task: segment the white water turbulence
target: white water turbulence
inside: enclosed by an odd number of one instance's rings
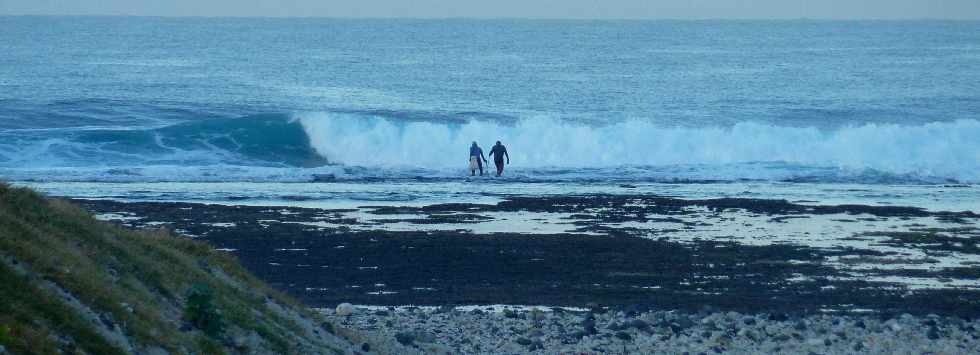
[[[473,120],[462,123],[446,123],[394,120],[367,116],[326,113],[297,114],[315,150],[331,162],[349,166],[438,169],[465,166],[471,141],[476,141],[487,153],[496,140],[500,140],[507,146],[513,167],[520,169],[645,167],[726,166],[730,168],[739,164],[772,162],[802,169],[827,169],[888,174],[927,179],[980,183],[980,120],[967,120],[928,123],[920,125],[870,124],[842,127],[828,130],[809,127],[783,127],[745,121],[728,127],[664,127],[648,121],[631,120],[605,125],[592,125],[547,118],[525,119],[510,123]]]

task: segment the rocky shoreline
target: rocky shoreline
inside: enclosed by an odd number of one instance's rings
[[[167,228],[236,255],[259,278],[312,306],[345,327],[366,332],[404,353],[729,353],[914,353],[957,354],[977,352],[980,311],[980,217],[972,212],[932,212],[912,207],[847,205],[815,206],[776,200],[741,199],[685,200],[656,196],[587,196],[509,197],[496,204],[444,204],[418,207],[380,206],[334,209],[155,202],[128,203],[104,200],[73,200],[102,219],[131,228]],[[331,310],[342,302],[370,306],[341,317]],[[479,305],[548,305],[540,308],[482,309]]]
[[[980,230],[975,227],[980,218],[971,212],[929,212],[911,207],[843,206],[806,206],[778,200],[728,199],[697,201],[650,196],[594,196],[513,197],[495,205],[453,204],[420,207],[374,206],[342,210],[283,207],[74,200],[102,218],[132,228],[168,228],[237,255],[246,267],[265,281],[315,307],[333,307],[342,302],[382,306],[427,305],[533,304],[580,307],[593,303],[620,309],[673,309],[694,312],[707,305],[728,311],[751,313],[772,312],[803,314],[861,309],[891,315],[900,313],[980,316],[980,265]]]
[[[355,309],[351,314],[342,316],[333,310],[321,310],[327,318],[340,325],[395,340],[393,346],[400,352],[483,354],[825,354],[968,354],[980,352],[980,323],[968,317],[916,316],[903,314],[892,317],[854,314],[845,315],[825,314],[802,316],[773,313],[748,314],[707,309],[694,313],[675,311],[614,311],[600,308],[583,311],[572,311],[558,308],[414,307],[368,307]]]

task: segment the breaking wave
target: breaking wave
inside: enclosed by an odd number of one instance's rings
[[[879,183],[980,183],[980,120],[962,120],[914,125],[866,124],[829,129],[779,126],[749,122],[721,127],[670,127],[639,119],[601,125],[546,118],[498,120],[487,115],[455,120],[393,117],[374,113],[314,112],[292,114],[266,114],[235,118],[186,121],[135,128],[106,127],[24,128],[0,130],[0,179],[17,180],[72,181],[311,181],[317,176],[341,180],[404,179],[454,179],[464,176],[470,142],[476,141],[487,151],[499,139],[508,147],[512,164],[508,168],[508,179],[524,181],[729,181],[742,180]]]
[[[784,127],[747,122],[728,127],[664,127],[647,121],[635,120],[600,126],[549,119],[527,119],[508,124],[477,120],[454,124],[431,122],[402,122],[386,119],[339,114],[312,113],[298,115],[314,149],[331,162],[357,166],[450,168],[466,166],[469,143],[476,141],[487,151],[496,140],[502,140],[506,145],[515,168],[536,169],[645,167],[667,178],[670,169],[683,178],[699,178],[695,176],[683,176],[687,170],[710,171],[712,166],[725,170],[701,178],[790,179],[821,180],[821,176],[808,175],[819,171],[827,179],[843,179],[842,175],[894,179],[980,181],[980,122],[975,119],[907,126],[892,124],[869,124],[826,130],[816,128]]]
[[[158,127],[129,128],[115,127],[75,127],[59,129],[21,130],[0,131],[0,167],[78,167],[104,165],[119,166],[176,165],[207,165],[214,164],[306,167],[326,164],[325,160],[311,149],[302,126],[285,114],[268,114],[232,119],[213,119],[184,122]]]

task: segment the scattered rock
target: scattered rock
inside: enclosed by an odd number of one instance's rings
[[[260,348],[262,344],[262,338],[256,331],[250,331],[245,334],[239,334],[232,337],[231,342],[234,348],[246,353],[253,351]]]
[[[528,331],[527,336],[531,337],[532,338],[539,338],[544,336],[545,334],[543,330],[536,328]]]
[[[529,351],[542,350],[545,348],[544,344],[542,341],[538,340],[534,340],[528,347]]]
[[[100,321],[107,329],[111,330],[115,329],[115,324],[110,313],[102,313],[98,316]]]
[[[569,339],[575,339],[576,341],[585,337],[586,336],[590,335],[591,334],[585,331],[581,330],[580,331],[576,331],[570,334],[570,335]]]
[[[597,333],[596,324],[594,316],[591,312],[586,317],[581,323],[584,332],[588,335],[592,335]]]
[[[436,336],[434,334],[421,330],[416,330],[414,334],[415,341],[421,343],[435,343],[438,341]]]
[[[336,307],[335,311],[336,315],[343,317],[349,316],[353,314],[355,311],[355,309],[353,305],[349,303],[341,303]]]
[[[650,324],[643,320],[639,319],[634,319],[629,322],[629,326],[638,330],[645,331],[649,331],[650,327]]]
[[[627,341],[628,341],[632,340],[632,336],[628,333],[626,332],[620,331],[615,333],[615,337],[622,340]]]
[[[859,352],[863,350],[865,347],[863,343],[864,342],[859,341],[855,343],[852,348],[855,352]]]
[[[395,334],[395,338],[398,343],[408,346],[413,344],[415,340],[415,334],[412,332],[399,332]]]
[[[183,322],[179,328],[179,331],[184,332],[189,332],[194,330],[195,329],[193,325],[189,322]]]
[[[684,316],[686,317],[679,317],[675,322],[677,325],[683,329],[686,329],[692,327],[696,325],[697,324],[690,319],[691,318]]]
[[[618,331],[628,328],[625,324],[617,322],[613,322],[606,328],[613,331]]]
[[[535,324],[540,326],[540,324],[544,321],[546,317],[544,312],[537,308],[533,308],[529,313],[529,315],[531,319]]]
[[[887,326],[890,330],[894,332],[898,332],[902,330],[902,326],[897,323],[899,322],[893,322],[893,319],[889,325],[888,323]]]
[[[363,330],[380,330],[395,337],[390,342],[414,347],[424,353],[432,352],[437,346],[453,353],[487,354],[492,353],[595,353],[602,351],[617,353],[643,353],[646,348],[671,349],[681,353],[800,353],[836,354],[843,353],[887,353],[900,345],[917,350],[927,338],[936,353],[961,353],[964,345],[975,343],[974,333],[960,330],[974,325],[970,322],[947,318],[934,319],[930,322],[921,318],[897,318],[883,322],[872,316],[845,316],[827,315],[793,316],[788,322],[768,321],[766,315],[751,315],[736,313],[697,314],[699,318],[676,311],[639,312],[635,317],[624,311],[601,314],[568,312],[536,314],[533,309],[525,312],[513,309],[487,317],[464,312],[437,313],[435,309],[419,309],[414,312],[393,310],[386,319],[390,324],[381,327],[382,322],[372,322],[375,314],[362,312],[349,318],[340,318],[332,312],[325,313]],[[883,328],[888,333],[874,336],[861,327],[868,328]],[[886,342],[874,340],[892,337],[895,325],[901,326],[899,335]],[[502,338],[511,340],[497,345],[487,342]],[[371,342],[370,348],[377,352],[380,345]],[[420,312],[430,316],[427,320],[419,320]],[[544,324],[534,327],[530,322],[536,320]]]

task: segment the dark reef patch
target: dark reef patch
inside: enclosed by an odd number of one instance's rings
[[[342,215],[343,210],[208,205],[179,203],[127,203],[86,200],[75,201],[96,213],[128,212],[143,219],[125,222],[138,229],[146,222],[166,222],[168,227],[234,251],[248,269],[271,284],[314,306],[331,306],[341,302],[381,305],[409,305],[516,304],[571,306],[598,304],[615,308],[700,310],[705,306],[734,311],[802,314],[869,309],[884,313],[980,315],[980,291],[967,289],[911,290],[899,284],[851,279],[824,261],[831,257],[890,258],[890,254],[873,250],[812,247],[781,243],[753,246],[718,240],[670,241],[671,230],[652,231],[661,238],[653,239],[634,236],[651,230],[603,225],[609,221],[675,220],[678,215],[705,215],[705,211],[692,212],[686,207],[701,206],[716,212],[735,209],[776,219],[770,223],[821,214],[866,214],[878,217],[949,217],[971,222],[979,218],[971,212],[929,212],[918,208],[866,206],[803,206],[779,200],[739,199],[685,200],[652,196],[590,196],[511,197],[495,205],[445,204],[422,207],[371,206],[361,210],[374,215],[418,214],[418,220],[394,219],[365,223]],[[471,233],[465,225],[492,219],[483,213],[521,211],[566,213],[591,217],[596,223],[575,223],[573,232],[551,234]],[[881,239],[881,243],[898,243],[938,251],[975,249],[973,240],[949,240],[939,231],[900,231],[865,236]],[[961,268],[927,272],[927,277],[975,277],[977,268]],[[881,270],[871,274],[908,277],[923,276],[923,270]],[[386,223],[409,222],[420,226],[418,231],[389,231]],[[426,223],[460,224],[460,230],[424,231]],[[212,223],[234,223],[234,227],[215,227]]]

